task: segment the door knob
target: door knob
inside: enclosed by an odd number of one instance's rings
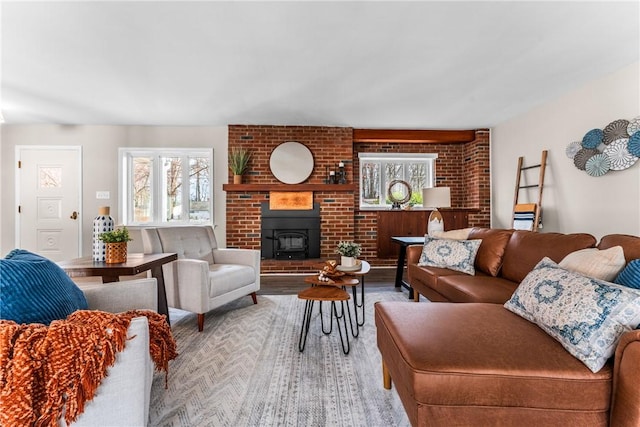
[[[78,214],[75,210],[71,215],[70,218],[74,220],[76,220],[78,218]]]

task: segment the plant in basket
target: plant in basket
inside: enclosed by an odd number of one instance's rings
[[[106,243],[105,263],[121,263],[126,261],[127,255],[127,242],[132,240],[126,227],[121,228],[99,234],[99,239]]]

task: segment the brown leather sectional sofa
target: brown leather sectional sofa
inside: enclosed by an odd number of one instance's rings
[[[640,426],[640,329],[624,334],[613,358],[596,374],[565,350],[562,345],[534,324],[505,309],[503,305],[526,275],[545,255],[557,262],[572,251],[596,246],[596,239],[588,234],[535,233],[525,231],[473,229],[469,239],[483,239],[475,261],[476,274],[472,276],[446,269],[416,266],[423,246],[410,246],[407,251],[409,283],[414,289],[417,300],[420,294],[437,303],[385,302],[376,304],[375,313],[378,346],[382,355],[384,386],[390,389],[392,380],[413,426]],[[625,235],[604,236],[597,246],[601,249],[622,245],[627,262],[640,257],[640,237]]]

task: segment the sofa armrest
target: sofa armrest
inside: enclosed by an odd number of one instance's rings
[[[640,389],[637,384],[640,384],[640,330],[635,330],[625,333],[622,337],[616,349],[614,365],[614,370],[610,425],[619,427],[634,426],[640,425]]]
[[[412,264],[417,264],[420,258],[422,252],[423,246],[424,245],[411,245],[407,247],[406,255],[407,265]]]
[[[85,409],[71,426],[75,427],[107,425],[112,426],[146,426],[148,421],[151,386],[152,386],[154,365],[150,356],[149,347],[150,338],[148,321],[147,317],[137,317],[132,319],[127,332],[128,339],[124,350],[117,354],[115,364],[108,369],[107,374],[98,387],[94,399],[86,403]],[[61,426],[66,425],[63,418],[57,423]]]
[[[107,283],[93,283],[79,284],[80,289],[82,290],[88,303],[89,309],[117,313],[137,309],[143,309],[157,311],[157,283],[155,278],[141,279]]]

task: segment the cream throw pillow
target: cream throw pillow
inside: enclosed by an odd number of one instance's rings
[[[595,248],[582,249],[568,254],[559,264],[560,267],[576,272],[585,276],[610,282],[614,280],[625,265],[624,249],[620,246],[615,246],[605,250],[599,250]]]
[[[446,231],[434,231],[428,236],[432,237],[449,239],[456,240],[466,240],[471,232],[472,228],[465,228],[461,229]]]

